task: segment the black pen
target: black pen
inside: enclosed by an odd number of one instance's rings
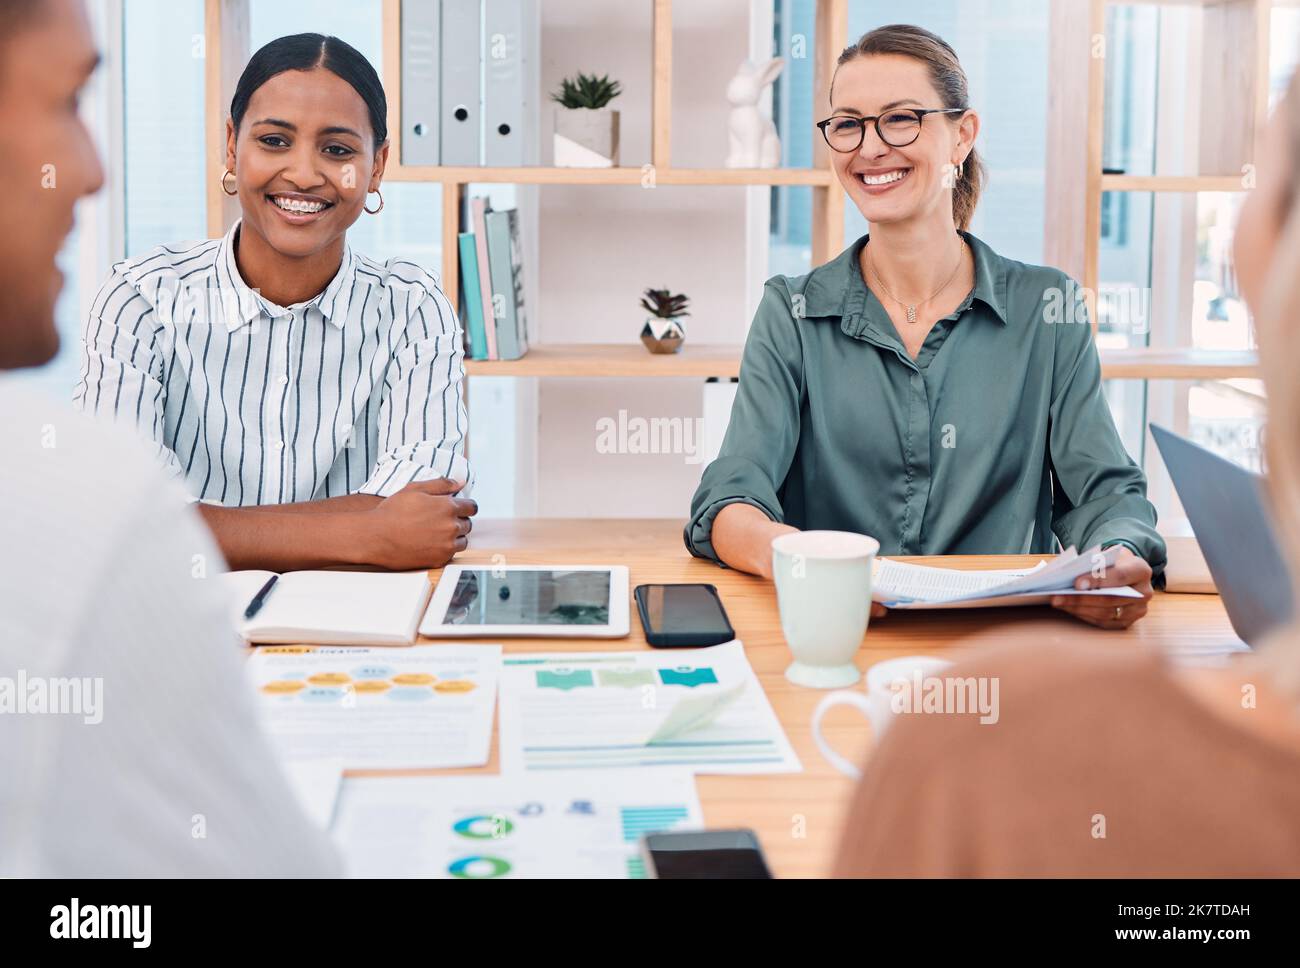
[[[259,612],[272,589],[278,580],[279,574],[272,576],[261,588],[253,598],[244,613],[244,619],[248,620],[252,618]]]

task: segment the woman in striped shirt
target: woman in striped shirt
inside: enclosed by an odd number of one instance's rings
[[[240,200],[241,218],[222,239],[158,249],[117,265],[95,300],[84,330],[82,373],[74,399],[81,409],[130,423],[153,442],[167,468],[187,485],[232,567],[305,568],[334,564],[368,564],[398,569],[440,566],[465,547],[476,504],[465,495],[473,477],[463,453],[467,421],[460,388],[463,375],[463,335],[453,309],[433,278],[412,262],[375,262],[349,249],[345,232],[363,213],[377,214],[384,204],[379,190],[388,155],[385,94],[373,68],[356,50],[335,37],[301,34],[277,39],[254,54],[240,78],[231,106],[222,189]]]

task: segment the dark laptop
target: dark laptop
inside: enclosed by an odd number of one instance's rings
[[[1293,613],[1292,589],[1286,565],[1278,545],[1267,504],[1263,478],[1153,423],[1149,427],[1166,465],[1234,629],[1240,638],[1253,647],[1271,630],[1287,622]]]

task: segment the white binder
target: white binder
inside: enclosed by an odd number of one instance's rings
[[[524,118],[531,107],[525,82],[524,44],[525,16],[523,0],[483,0],[484,8],[483,62],[484,66],[484,164],[488,166],[515,167],[524,165]]]
[[[480,80],[482,46],[480,25],[481,7],[478,0],[448,0],[442,7],[441,38],[441,144],[442,166],[473,166],[481,164],[480,147],[482,100]]]
[[[401,163],[407,165],[440,165],[440,56],[441,0],[401,0]]]

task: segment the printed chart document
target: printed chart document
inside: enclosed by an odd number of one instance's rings
[[[499,744],[503,772],[677,766],[702,774],[799,773],[802,768],[747,659],[740,640],[716,646],[690,650],[512,654],[503,658]]]
[[[872,599],[892,609],[976,608],[1044,604],[1057,595],[1141,598],[1141,594],[1128,586],[1083,590],[1073,588],[1074,581],[1100,568],[1112,568],[1121,546],[1113,546],[1103,551],[1096,549],[1080,554],[1072,547],[1049,562],[1045,560],[1028,570],[962,570],[925,566],[879,558],[874,561]]]
[[[644,878],[638,843],[642,833],[703,828],[703,819],[692,773],[684,770],[604,771],[596,772],[450,777],[346,778],[332,831],[350,876],[424,876],[463,879],[551,877]]]
[[[346,769],[381,768],[431,768],[480,766],[488,761],[501,646],[445,644],[402,649],[295,646],[264,647],[255,651],[248,661],[248,670],[258,694],[263,721],[274,744],[284,759],[329,758],[340,760]]]

